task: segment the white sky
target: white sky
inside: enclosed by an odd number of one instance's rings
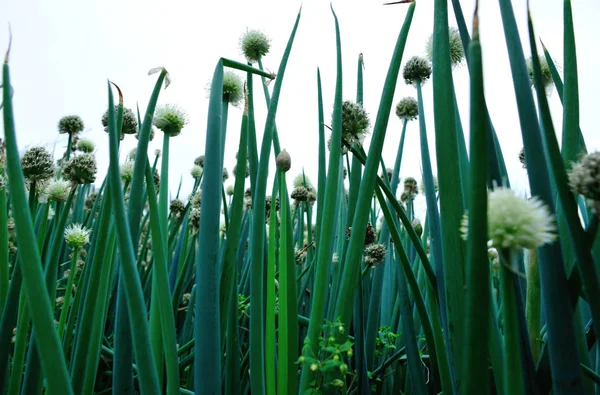
[[[83,118],[86,128],[82,135],[96,141],[100,180],[105,176],[108,163],[108,139],[99,120],[107,105],[106,78],[121,86],[126,106],[134,109],[138,101],[142,115],[157,77],[146,75],[149,69],[163,65],[170,73],[172,84],[161,93],[159,103],[176,103],[188,112],[190,122],[181,135],[171,140],[170,186],[173,194],[183,175],[183,197],[187,196],[193,182],[189,174],[194,158],[204,153],[208,101],[206,89],[219,56],[242,61],[237,42],[246,28],[259,28],[272,38],[272,49],[263,62],[266,68],[276,71],[301,3],[275,0],[194,2],[120,1],[87,2],[62,0],[48,1],[18,1],[0,0],[0,47],[4,51],[8,42],[8,22],[12,25],[13,43],[10,60],[18,141],[21,149],[39,144],[55,147],[58,158],[66,144],[66,137],[57,133],[57,123],[63,115],[76,114]],[[304,169],[316,184],[318,139],[316,68],[321,67],[326,123],[330,121],[335,85],[335,46],[334,23],[327,0],[304,0],[299,27],[283,83],[277,121],[282,148],[286,148],[292,157],[291,179]],[[407,5],[383,6],[379,0],[355,1],[346,0],[333,3],[340,22],[344,73],[343,99],[355,100],[357,55],[364,53],[365,106],[374,121],[393,48],[406,14]],[[483,51],[486,98],[502,147],[513,186],[523,191],[527,184],[526,174],[517,159],[522,143],[506,47],[497,1],[482,1],[480,5],[480,27]],[[594,97],[600,90],[600,57],[596,51],[600,34],[600,4],[595,0],[573,0],[580,86],[581,126],[589,151],[600,149],[600,134],[595,121],[598,101]],[[535,29],[560,65],[562,61],[563,0],[530,0]],[[414,55],[424,55],[424,47],[433,27],[433,0],[418,0],[402,63]],[[411,122],[408,129],[400,177],[413,176],[421,180],[418,122]],[[233,108],[229,112],[225,164],[231,174],[238,146],[241,110]],[[454,76],[463,126],[468,134],[469,98],[468,72],[465,66],[454,71]],[[387,166],[392,167],[400,136],[401,124],[392,111],[383,153]],[[431,82],[424,86],[425,107],[432,160],[435,146]],[[527,52],[526,0],[513,0],[521,35]],[[256,95],[258,146],[261,141],[266,109],[262,91]],[[550,99],[557,131],[561,130],[562,109],[557,93],[552,91]],[[416,96],[416,91],[399,79],[394,104],[404,96]],[[462,0],[463,11],[470,29],[474,0]],[[129,135],[123,144],[123,156],[138,143]],[[162,145],[160,131],[150,147],[151,153]],[[456,25],[450,4],[450,25]]]

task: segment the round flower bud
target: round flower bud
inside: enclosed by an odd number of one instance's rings
[[[270,40],[264,33],[258,30],[247,30],[240,40],[240,47],[243,54],[249,63],[256,63],[257,61],[268,53],[271,45]]]
[[[21,159],[21,165],[24,178],[30,182],[42,182],[47,180],[54,176],[55,170],[54,162],[49,152],[44,147],[39,146],[33,147],[26,151]]]
[[[526,166],[525,155],[524,148],[522,148],[519,153],[519,160],[522,165],[522,166],[525,170]]]
[[[299,186],[294,189],[291,194],[291,198],[296,200],[296,202],[300,202],[307,201],[308,199],[308,191],[305,187],[301,186]]]
[[[316,202],[317,198],[317,193],[315,189],[311,188],[312,189],[308,189],[308,202],[312,205]]]
[[[288,152],[284,149],[278,155],[276,159],[276,165],[277,169],[283,172],[288,172],[291,167],[291,158]]]
[[[135,161],[137,152],[137,147],[135,147],[128,153],[127,158],[128,160]]]
[[[134,162],[130,161],[127,161],[122,165],[120,169],[120,173],[122,181],[127,183],[131,182],[131,181],[133,177],[134,166]]]
[[[238,106],[242,102],[244,97],[244,93],[243,82],[239,75],[232,71],[226,71],[223,76],[223,100],[230,104],[234,106]]]
[[[199,209],[201,205],[201,201],[202,197],[201,190],[197,190],[192,196],[190,200],[191,200],[191,204],[193,208]]]
[[[201,155],[194,160],[194,164],[202,168],[204,167],[204,162],[205,156],[203,155]]]
[[[234,187],[233,185],[229,185],[226,189],[226,193],[228,196],[232,196],[234,193]]]
[[[89,237],[91,230],[87,229],[80,224],[72,224],[67,226],[64,233],[65,240],[68,245],[73,248],[78,248],[83,246],[89,243]]]
[[[84,128],[84,124],[82,120],[79,116],[75,115],[69,115],[61,118],[58,124],[58,129],[60,134],[64,134],[75,135],[80,133]]]
[[[412,177],[407,177],[404,181],[404,191],[408,193],[413,195],[417,195],[418,193],[418,187],[416,179]]]
[[[430,78],[432,71],[429,61],[421,57],[415,56],[408,60],[404,67],[403,72],[403,76],[406,84],[416,85],[417,81],[421,83],[424,83]]]
[[[365,247],[365,253],[372,259],[369,266],[375,266],[381,263],[385,260],[386,254],[386,248],[384,244],[371,244]]]
[[[155,113],[153,123],[157,128],[172,137],[179,135],[182,129],[188,122],[188,118],[186,113],[176,105],[168,104],[157,107]]]
[[[189,223],[190,229],[193,234],[195,234],[198,232],[200,224],[200,210],[196,208],[194,208],[190,211],[189,218]]]
[[[592,209],[596,214],[600,214],[600,151],[599,151],[583,156],[579,163],[573,163],[569,175],[569,183],[574,193],[579,194],[587,198]]]
[[[460,34],[458,29],[454,27],[449,27],[449,40],[450,54],[452,67],[460,66],[464,62],[465,54],[461,39]],[[426,54],[429,61],[433,63],[433,35],[431,35],[426,45]]]
[[[488,211],[487,215],[488,225],[488,236],[491,240],[492,245],[496,248],[534,249],[544,244],[550,243],[556,239],[556,229],[553,222],[554,218],[550,214],[545,204],[535,197],[527,199],[517,196],[513,190],[506,188],[498,188],[488,194]],[[464,240],[468,235],[468,216],[465,212],[462,222],[461,230]]]
[[[342,138],[350,143],[357,141],[361,141],[367,133],[370,125],[370,121],[367,113],[364,109],[362,105],[349,101],[344,101],[342,104]]]
[[[179,199],[173,199],[170,203],[170,210],[173,215],[177,218],[181,217],[185,212],[186,208],[185,204]]]
[[[194,179],[198,179],[202,176],[203,172],[203,168],[197,165],[194,165],[191,170],[190,173]]]
[[[70,191],[70,186],[68,182],[63,180],[52,180],[46,187],[45,192],[48,196],[48,200],[53,201],[62,202],[66,201]]]
[[[412,97],[405,97],[398,102],[396,106],[396,115],[403,121],[409,121],[417,119],[418,115],[418,105],[417,100]]]
[[[548,88],[553,82],[553,79],[550,67],[544,55],[540,55],[538,58],[539,60],[542,76],[542,81],[544,88]],[[533,66],[533,62],[531,57],[527,59],[526,63],[530,79],[531,85],[534,86],[535,82],[534,77]]]
[[[227,179],[228,181],[229,175],[228,170],[225,168],[223,168],[222,173],[222,178],[224,183]]]
[[[370,224],[372,223],[368,223],[367,226],[365,233],[365,237],[364,244],[366,246],[373,243],[376,239],[376,235],[375,228]]]
[[[84,204],[84,208],[88,211],[92,210],[92,209],[97,197],[97,192],[91,192],[86,198]]]
[[[423,227],[420,220],[418,218],[414,218],[412,222],[412,226],[415,231],[419,237],[422,236],[423,232]]]
[[[122,134],[135,134],[139,131],[137,129],[138,125],[137,118],[133,111],[129,108],[123,107]],[[108,110],[106,110],[101,119],[102,124],[104,127],[105,132],[108,132]],[[118,114],[119,105],[115,105],[115,116]]]
[[[65,165],[63,171],[63,177],[74,184],[90,184],[94,182],[96,178],[97,168],[95,157],[91,154],[82,154],[72,157]]]
[[[151,126],[150,131],[149,141],[152,141],[154,137],[155,133],[155,131],[153,127],[152,128]],[[135,138],[139,140],[139,132],[136,132],[135,134]]]
[[[92,140],[83,138],[82,138],[77,141],[77,142],[76,146],[77,150],[82,152],[85,153],[92,153],[95,149],[95,144]]]

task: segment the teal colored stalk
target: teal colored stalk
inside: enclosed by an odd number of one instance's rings
[[[64,338],[63,337],[64,330],[72,296],[72,289],[77,269],[77,263],[79,252],[79,248],[77,248],[72,251],[73,256],[70,267],[70,271],[64,296],[63,303],[59,320],[58,329],[58,334],[60,339]],[[72,314],[76,313],[73,310]]]
[[[331,259],[335,222],[328,218],[321,218],[322,223],[319,234],[314,283],[309,326],[306,338],[303,354],[308,357],[320,354],[320,343],[319,339],[321,335],[323,320],[325,316],[325,310]],[[331,147],[329,158],[329,168],[325,188],[325,196],[323,202],[323,213],[333,213],[337,202],[340,174],[340,165],[341,151],[335,147],[341,147],[342,133],[342,116],[341,112],[342,102],[342,66],[340,33],[338,20],[331,4],[331,9],[335,22],[337,57],[337,73],[332,126]],[[310,364],[303,364],[300,391],[304,394],[308,389],[310,384],[315,378],[315,373],[310,368]]]
[[[162,330],[161,335],[163,349],[166,361],[167,381],[167,395],[173,395],[178,394],[179,388],[179,371],[177,355],[176,332],[175,322],[170,301],[170,292],[168,282],[167,257],[166,252],[161,243],[155,243],[153,246],[154,266],[153,275],[153,291],[156,286],[156,298],[152,302],[158,304],[158,308],[160,316],[159,327]],[[146,168],[146,177],[150,215],[152,238],[154,240],[159,240],[164,237],[164,233],[158,218],[158,209],[154,187],[153,175],[148,162]]]
[[[521,359],[521,346],[519,335],[516,300],[517,295],[516,290],[518,278],[514,271],[518,266],[518,251],[510,250],[500,251],[501,257],[501,281],[502,308],[505,360],[504,371],[505,389],[507,394],[516,395],[525,394],[522,360]]]
[[[280,215],[281,219],[279,245],[279,299],[278,352],[278,394],[298,394],[298,369],[296,363],[298,359],[298,314],[296,302],[295,262],[291,236],[292,227],[285,173],[279,171],[280,191]],[[277,217],[273,213],[272,217]]]
[[[364,230],[367,224],[370,203],[377,178],[377,169],[379,165],[395,88],[399,73],[400,65],[404,49],[416,3],[412,2],[410,5],[395,47],[386,78],[378,111],[363,177],[359,192],[357,203],[357,208],[352,225],[352,232],[348,246],[348,257],[343,271],[341,287],[336,303],[335,316],[340,318],[344,326],[348,326],[351,317],[353,296],[360,269],[358,263],[361,257],[364,246]],[[336,146],[332,138],[332,147]]]
[[[8,395],[18,395],[20,392],[22,381],[22,376],[24,365],[24,361],[30,324],[30,318],[29,307],[26,301],[26,296],[23,288],[19,301],[19,314],[17,324],[17,330],[15,335],[16,339],[12,359],[12,369],[10,375],[8,390]]]
[[[247,72],[246,85],[248,109],[248,159],[250,178],[251,191],[255,191],[256,180],[258,169],[258,153],[256,131],[254,115],[253,86],[253,73]]]
[[[22,273],[19,255],[17,254],[14,263],[14,268],[12,272],[12,276],[9,287],[6,302],[6,307],[3,312],[0,324],[0,349],[9,349],[13,334],[13,330],[17,322],[19,302],[20,295],[22,291]],[[8,354],[0,358],[0,377],[7,377],[7,372],[9,368],[9,355]]]
[[[8,236],[8,212],[6,194],[6,187],[0,189],[0,318],[4,310],[6,301],[8,296],[9,282],[10,278],[9,269],[10,262],[9,261]],[[0,178],[4,178],[4,169],[0,169]]]
[[[194,386],[196,392],[204,394],[216,394],[221,392],[221,352],[220,329],[219,278],[219,267],[218,252],[221,202],[222,176],[221,139],[222,127],[221,119],[223,103],[223,61],[219,60],[214,71],[211,87],[208,114],[208,122],[206,136],[204,170],[204,179],[202,185],[202,204],[200,209],[201,217],[200,226],[197,238],[199,244],[196,256],[196,276],[195,283],[197,287],[195,321],[195,335]]]
[[[563,108],[562,153],[567,172],[571,167],[571,162],[578,160],[579,151],[582,144],[580,140],[581,135],[579,129],[580,114],[579,107],[579,98],[576,47],[575,42],[572,9],[570,0],[564,0],[564,37],[563,41],[564,45],[564,69]],[[537,57],[536,53],[532,56]]]
[[[265,369],[266,395],[274,395],[277,393],[276,388],[276,342],[275,307],[276,303],[275,278],[278,250],[277,235],[278,231],[277,226],[278,219],[276,214],[272,210],[269,219],[269,228],[268,251],[266,275],[266,295],[265,340]],[[278,188],[276,181],[273,186],[272,198],[276,196]],[[286,347],[279,333],[279,349]],[[281,310],[282,301],[280,296],[279,303],[279,307]]]
[[[474,17],[474,34],[469,49],[471,55],[470,114],[470,149],[471,157],[470,176],[471,182],[469,204],[466,274],[466,326],[463,340],[464,350],[462,363],[464,372],[468,372],[464,377],[464,394],[489,394],[489,373],[487,363],[481,363],[488,360],[489,352],[487,347],[488,339],[491,289],[489,280],[490,274],[487,243],[487,191],[488,169],[488,135],[485,129],[485,102],[483,82],[481,47],[479,39],[478,13]]]
[[[111,192],[114,203],[114,213],[115,223],[118,235],[118,243],[127,299],[132,328],[135,328],[135,335],[132,336],[134,349],[137,361],[141,391],[147,394],[158,394],[160,391],[157,372],[153,362],[146,310],[139,277],[135,265],[135,255],[128,222],[126,215],[122,190],[120,184],[120,174],[117,148],[119,138],[113,111],[113,97],[109,84],[109,109],[108,113],[110,142],[110,161],[109,174],[111,186]]]
[[[318,129],[319,147],[318,170],[318,176],[317,199],[318,203],[317,208],[317,216],[315,240],[320,240],[320,232],[322,221],[323,204],[325,196],[326,174],[326,158],[324,116],[322,91],[320,70],[317,67],[317,91],[318,113]]]
[[[541,328],[541,294],[539,268],[536,250],[529,250],[528,253],[529,258],[527,262],[527,267],[526,312],[526,316],[528,327],[529,336],[532,352],[533,362],[537,365],[541,352],[540,330]]]
[[[265,218],[265,210],[255,210],[252,227],[251,244],[252,257],[250,271],[251,280],[250,295],[251,299],[250,312],[250,355],[251,383],[252,393],[261,394],[265,393],[264,358],[264,280],[264,270]],[[253,194],[253,207],[260,208],[264,207],[270,157],[270,151],[275,123],[275,118],[278,105],[282,82],[301,14],[299,12],[279,67],[268,112],[264,130],[257,177]]]
[[[38,347],[42,368],[46,378],[48,390],[56,394],[73,394],[70,383],[64,356],[61,351],[61,344],[54,324],[52,304],[46,287],[41,285],[44,281],[40,256],[37,246],[30,213],[26,203],[24,180],[19,158],[13,112],[10,77],[7,53],[3,67],[3,101],[4,133],[6,141],[6,168],[8,176],[8,184],[11,191],[11,197],[16,234],[20,252],[24,282],[33,324],[33,332],[38,340]]]
[[[457,145],[456,117],[453,102],[453,84],[449,42],[448,17],[448,5],[446,0],[434,0],[433,67],[433,93],[437,164],[438,172],[441,228],[445,232],[442,241],[442,253],[448,322],[448,333],[446,337],[450,345],[452,361],[461,361],[463,348],[460,339],[464,331],[465,321],[464,291],[465,277],[464,269],[465,255],[465,242],[461,240],[459,231],[464,211],[464,197],[462,193],[461,183],[459,153]],[[461,387],[460,383],[464,378],[461,372],[459,363],[454,363],[456,386]]]

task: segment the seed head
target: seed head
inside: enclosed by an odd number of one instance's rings
[[[91,230],[87,229],[80,224],[72,224],[67,226],[64,233],[65,240],[68,245],[73,248],[78,248],[83,246],[89,243],[89,237]]]
[[[488,236],[491,240],[491,244],[496,248],[534,249],[544,244],[551,243],[556,237],[556,229],[553,223],[554,219],[550,214],[546,205],[535,196],[527,200],[516,195],[513,190],[506,188],[498,188],[488,194]],[[465,240],[468,235],[468,215],[464,214],[461,230]]]
[[[188,122],[188,118],[186,113],[182,109],[175,105],[171,104],[167,104],[158,107],[155,112],[153,123],[160,130],[172,137],[179,135],[182,129]]]
[[[243,82],[239,75],[232,71],[226,71],[223,76],[223,100],[230,104],[234,106],[239,106],[242,101],[244,97],[243,86]]]
[[[412,177],[407,177],[404,181],[404,191],[410,195],[414,198],[418,193],[418,187],[416,179]]]
[[[137,147],[135,147],[128,153],[127,158],[127,159],[131,161],[135,161],[137,153]]]
[[[202,190],[198,190],[192,195],[191,200],[191,204],[193,208],[199,209],[201,205],[202,196],[201,191]]]
[[[138,131],[138,125],[137,118],[133,111],[129,108],[123,107],[123,111],[122,130],[121,129],[122,134],[136,134]],[[101,121],[104,128],[105,132],[108,132],[108,110],[106,110],[102,117]],[[114,112],[115,110],[115,117],[118,112],[119,105],[115,105]]]
[[[190,171],[191,176],[195,179],[199,179],[202,175],[203,174],[203,170],[202,167],[195,165],[194,165]]]
[[[430,63],[427,59],[421,57],[415,56],[408,60],[403,70],[403,76],[406,84],[416,85],[417,81],[418,81],[422,84],[426,82],[430,78],[432,71]]]
[[[398,102],[396,106],[396,115],[403,121],[409,121],[417,119],[418,115],[418,104],[416,100],[412,97],[405,97]]]
[[[70,191],[70,186],[68,182],[63,180],[53,180],[47,185],[45,190],[45,194],[47,194],[50,201],[63,202],[67,200],[68,195]]]
[[[150,131],[149,141],[152,141],[154,137],[155,133],[154,127],[152,127],[151,126]],[[139,132],[136,132],[135,134],[135,138],[139,140]]]
[[[349,101],[344,101],[342,104],[342,138],[352,144],[354,141],[361,141],[367,133],[370,125],[370,121],[367,113],[360,104]]]
[[[189,218],[189,224],[192,234],[196,234],[198,232],[200,224],[200,210],[196,208],[194,208],[190,211]]]
[[[21,164],[24,178],[30,182],[43,182],[54,176],[55,170],[54,162],[51,155],[44,147],[36,146],[26,151],[21,159]]]
[[[75,115],[71,115],[62,117],[58,124],[58,129],[60,134],[65,134],[76,135],[80,133],[84,128],[84,124],[82,120],[79,116]]]
[[[365,252],[371,260],[365,260],[365,264],[366,263],[373,267],[381,263],[385,260],[386,254],[386,248],[384,244],[371,244],[365,247]]]
[[[463,64],[465,56],[464,50],[460,36],[459,30],[454,27],[449,27],[449,38],[450,54],[452,67],[457,67]],[[426,54],[429,61],[433,63],[433,35],[431,35],[427,42],[426,47]]]
[[[301,186],[299,186],[294,189],[291,194],[291,198],[296,200],[297,204],[299,202],[307,201],[308,199],[308,191],[305,187]]]
[[[365,233],[365,237],[364,244],[366,246],[373,243],[376,239],[376,235],[375,228],[370,224],[372,223],[368,223],[367,226]]]
[[[278,155],[276,159],[276,163],[277,169],[285,173],[286,172],[291,168],[291,158],[288,152],[284,149]]]
[[[583,156],[579,163],[573,163],[569,174],[569,183],[574,193],[579,194],[587,198],[592,210],[598,215],[600,215],[600,151],[596,151],[596,152]]]
[[[132,161],[127,161],[121,166],[120,171],[122,181],[127,182],[127,183],[132,181],[134,168],[135,163]]]
[[[80,151],[84,153],[92,153],[95,149],[95,143],[90,139],[80,138],[77,142],[76,146],[78,151]]]
[[[202,168],[204,167],[204,162],[205,156],[203,155],[201,155],[194,160],[194,164]]]
[[[519,153],[519,160],[522,165],[522,166],[525,170],[526,166],[526,164],[524,148],[522,148]]]
[[[542,80],[544,88],[548,88],[553,82],[552,74],[548,63],[544,55],[539,55],[538,57],[542,74]],[[535,82],[534,77],[533,66],[533,62],[531,57],[527,59],[526,63],[530,79],[531,85],[534,86]]]
[[[63,171],[63,177],[74,184],[90,184],[94,182],[96,178],[97,168],[96,161],[94,155],[85,153],[87,154],[82,154],[72,157],[65,165]]]
[[[415,231],[419,237],[422,236],[423,232],[423,227],[420,220],[418,218],[414,218],[412,222],[412,226]]]
[[[184,203],[179,199],[173,199],[170,203],[170,210],[173,215],[177,218],[181,217],[185,212],[186,207]]]
[[[224,182],[229,179],[229,174],[226,168],[223,168],[222,173],[223,182]]]
[[[157,169],[156,168],[154,170],[153,177],[154,185],[157,193],[160,189],[160,175]]]
[[[226,193],[228,196],[232,196],[234,193],[234,187],[233,185],[229,185],[226,189]]]
[[[92,210],[92,209],[97,197],[97,192],[91,192],[86,198],[84,204],[85,209],[88,211]]]
[[[255,63],[269,52],[271,44],[271,40],[262,32],[258,30],[247,30],[240,40],[240,48],[242,53],[250,63]]]

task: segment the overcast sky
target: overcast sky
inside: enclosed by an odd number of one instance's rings
[[[100,180],[104,177],[108,163],[108,139],[99,120],[107,105],[106,78],[121,86],[126,106],[134,109],[138,102],[143,113],[157,77],[146,74],[152,67],[165,66],[170,73],[172,84],[160,94],[159,103],[175,103],[187,111],[190,121],[181,135],[171,140],[170,185],[174,192],[183,175],[183,191],[190,192],[193,181],[189,174],[194,158],[204,153],[208,103],[206,89],[219,56],[243,61],[237,44],[245,29],[261,29],[272,38],[272,49],[263,62],[266,68],[276,72],[301,2],[279,1],[120,1],[18,1],[0,0],[0,47],[4,51],[8,42],[8,23],[12,25],[13,42],[10,60],[18,141],[21,149],[40,144],[56,150],[55,155],[60,156],[66,145],[66,137],[57,133],[57,123],[63,115],[79,114],[85,122],[84,136],[96,141]],[[283,83],[277,121],[282,147],[287,149],[292,158],[292,177],[304,170],[316,183],[318,138],[316,69],[321,68],[326,121],[330,121],[335,85],[335,40],[334,23],[327,0],[304,0],[302,16]],[[365,106],[374,121],[393,48],[406,14],[407,5],[384,6],[377,0],[332,2],[340,21],[344,76],[343,99],[355,100],[356,91],[356,68],[358,53],[364,53]],[[503,151],[513,186],[523,192],[528,179],[517,158],[522,143],[512,81],[497,1],[485,1],[480,3],[480,24],[483,55],[486,99]],[[597,51],[600,34],[600,4],[595,0],[576,0],[573,4],[580,84],[581,128],[590,152],[600,148],[600,135],[597,124],[600,59]],[[534,27],[559,65],[563,64],[563,0],[530,0]],[[422,55],[433,26],[433,0],[418,0],[402,63],[415,55]],[[420,180],[421,172],[417,121],[408,127],[401,177],[413,176]],[[235,162],[242,111],[234,108],[229,111],[225,165],[231,171]],[[453,71],[463,126],[468,134],[469,98],[468,72],[465,66]],[[392,111],[383,153],[387,165],[392,167],[400,136],[401,124]],[[425,109],[432,160],[435,146],[431,82],[424,86]],[[525,51],[529,51],[526,33],[526,0],[513,0]],[[255,98],[259,144],[263,131],[266,108],[263,95],[259,90]],[[550,101],[557,131],[561,130],[562,109],[557,93],[552,91]],[[394,104],[404,96],[416,96],[416,90],[399,79]],[[461,0],[470,30],[475,0]],[[123,156],[138,143],[129,135],[123,144]],[[161,147],[162,133],[157,133],[149,152]],[[456,25],[450,5],[450,26]]]

